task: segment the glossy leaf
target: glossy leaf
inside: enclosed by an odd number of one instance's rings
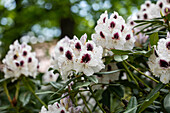
[[[140,113],[146,109],[149,105],[153,103],[153,101],[157,99],[160,93],[161,92],[158,92],[152,96],[148,99],[145,100],[140,107],[138,111],[140,112],[138,113]]]
[[[128,113],[136,113],[137,107],[136,107],[137,105],[137,100],[135,96],[132,96],[130,100],[126,109],[127,111],[135,107],[135,109],[134,109]]]
[[[23,104],[24,107],[27,103],[28,105],[28,101],[29,102],[31,97],[31,93],[27,92],[22,93],[20,94],[19,99]]]
[[[150,42],[151,46],[156,45],[157,45],[158,40],[159,42],[159,37],[157,31],[155,34],[154,32],[151,36],[150,34]]]
[[[170,92],[169,95],[168,93],[164,99],[164,107],[168,113],[170,113]]]

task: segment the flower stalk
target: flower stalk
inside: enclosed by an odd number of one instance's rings
[[[27,87],[32,93],[35,97],[35,99],[36,97],[38,101],[48,109],[47,105],[36,95],[34,91],[25,77],[23,79],[25,84]]]

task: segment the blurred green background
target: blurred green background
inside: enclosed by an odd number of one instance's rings
[[[86,32],[89,38],[94,31],[94,28],[99,17],[101,13],[102,13],[106,10],[110,13],[116,11],[122,16],[126,19],[130,15],[131,15],[133,11],[137,10],[144,1],[142,0],[0,0],[0,41],[2,41],[2,46],[1,44],[0,51],[3,59],[9,47],[9,45],[15,41],[16,39],[20,39],[22,36],[27,34],[28,32],[33,34],[37,37],[45,37],[45,41],[50,41],[53,39],[61,38],[65,36],[73,37],[74,34],[79,37]]]

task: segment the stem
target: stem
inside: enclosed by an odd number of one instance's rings
[[[148,86],[145,82],[138,77],[139,76],[134,75],[139,81],[147,87],[151,89],[152,89],[152,88]]]
[[[122,63],[126,70],[134,81],[137,86],[139,87],[138,83],[131,72],[128,68],[126,64],[123,62]]]
[[[103,113],[107,113],[105,111],[100,104],[96,98],[92,89],[91,86],[88,86],[90,91],[92,94],[92,95],[99,107],[103,112]]]
[[[146,77],[156,82],[157,83],[158,83],[160,82],[155,79],[145,74],[136,68],[132,65],[130,64],[126,61],[124,61],[124,62],[135,70]]]
[[[89,113],[93,113],[92,112],[88,106],[85,99],[81,93],[79,93],[83,101],[89,112]]]
[[[47,105],[37,96],[32,88],[29,84],[29,83],[25,77],[23,79],[25,84],[32,93],[42,105],[43,105],[48,109]]]
[[[16,85],[16,89],[15,98],[17,101],[18,97],[20,87],[19,82],[20,84],[19,80]]]
[[[8,99],[12,106],[14,106],[12,102],[11,98],[9,94],[9,92],[7,88],[7,85],[6,80],[3,85],[4,89],[5,92],[8,98]]]

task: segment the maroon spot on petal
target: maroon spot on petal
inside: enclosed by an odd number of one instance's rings
[[[170,0],[165,0],[169,3],[170,3]]]
[[[129,40],[131,37],[129,33],[126,37],[126,40]]]
[[[60,113],[65,113],[64,109],[63,111],[62,109]]]
[[[62,52],[64,51],[63,47],[59,47],[59,51]]]
[[[110,27],[113,28],[115,27],[115,23],[113,21],[110,23]]]
[[[124,26],[122,24],[121,32],[123,32],[124,28]]]
[[[118,32],[114,34],[114,38],[113,36],[112,39],[119,39],[119,36]]]
[[[169,51],[170,49],[170,42],[168,42],[167,41],[166,46],[168,49]]]
[[[154,50],[154,53],[156,57],[159,57],[156,50]]]
[[[160,67],[168,68],[169,65],[168,62],[167,62],[164,60],[160,59],[159,63]]]
[[[23,54],[23,56],[26,56],[27,55],[27,51],[24,51]]]
[[[148,17],[148,15],[146,13],[143,15],[144,19],[147,19]]]
[[[161,2],[159,5],[160,9],[161,8],[163,7],[163,3]]]
[[[106,17],[103,18],[103,23],[105,23]]]
[[[143,10],[144,11],[146,11],[145,7]]]
[[[92,44],[87,44],[87,51],[93,51],[93,47]]]
[[[132,25],[134,25],[134,22],[132,21],[129,23]]]
[[[68,60],[72,60],[72,53],[68,50],[65,54],[65,55]]]
[[[18,68],[20,64],[16,62],[17,63],[15,63]]]
[[[49,74],[50,78],[53,78],[53,75],[50,74],[50,76]]]
[[[79,50],[81,50],[81,46],[79,42],[78,41],[75,45],[75,48]]]
[[[60,108],[59,104],[57,102],[57,107]]]
[[[19,57],[15,54],[13,57],[14,60],[15,58],[15,60]]]
[[[140,17],[138,14],[137,16],[138,20]]]
[[[39,65],[37,65],[37,69],[39,69]]]
[[[28,59],[28,63],[31,63],[32,62],[32,58],[30,56]]]
[[[91,60],[91,56],[87,53],[88,54],[85,54],[82,56],[81,63],[87,63]]]
[[[100,31],[100,34],[101,38],[105,38],[105,37],[102,31]]]
[[[108,68],[107,71],[111,71],[112,69],[113,68],[109,65],[106,67]]]
[[[23,66],[24,65],[24,61],[20,61],[20,66]]]
[[[117,15],[116,14],[113,18],[117,19]]]
[[[148,3],[145,5],[148,7],[150,7],[150,4]]]

